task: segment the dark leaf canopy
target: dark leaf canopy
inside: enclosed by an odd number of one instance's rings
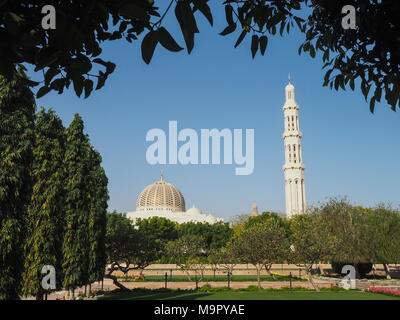
[[[15,0],[0,2],[0,74],[10,79],[18,66],[33,65],[40,76],[39,82],[25,80],[29,85],[38,86],[37,98],[53,90],[61,94],[71,83],[77,96],[89,97],[93,90],[101,89],[117,65],[105,58],[102,49],[105,42],[124,39],[132,43],[140,38],[142,58],[148,65],[154,56],[158,42],[164,48],[172,52],[182,51],[182,47],[163,25],[165,18],[175,19],[181,30],[183,40],[189,55],[195,47],[195,34],[200,32],[197,21],[201,15],[212,27],[214,20],[209,0],[173,0],[166,2],[147,0],[123,0],[51,1],[57,11],[56,30],[44,30],[41,26],[41,8],[49,2],[45,0]],[[249,35],[251,56],[255,58],[258,51],[264,55],[272,35],[288,33],[296,27],[304,34],[304,41],[298,52],[308,52],[313,59],[321,54],[326,71],[324,85],[339,90],[345,90],[348,85],[353,91],[357,82],[369,103],[370,111],[374,111],[375,103],[384,100],[394,111],[399,105],[400,88],[399,69],[400,58],[399,41],[400,27],[399,22],[400,2],[396,0],[377,1],[373,0],[256,0],[227,0],[221,2],[225,10],[226,25],[219,35],[228,36],[238,33],[234,43],[235,48]],[[343,29],[342,24],[342,8],[346,5],[353,5],[356,10],[356,29]],[[163,4],[162,10],[155,4]],[[371,87],[372,96],[368,98]]]

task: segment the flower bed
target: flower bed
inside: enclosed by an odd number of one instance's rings
[[[366,285],[363,289],[363,291],[372,293],[383,294],[398,297],[400,297],[400,288],[398,289],[397,290],[386,287],[376,287],[374,286],[370,287],[366,287]]]

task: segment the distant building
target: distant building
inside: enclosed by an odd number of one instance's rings
[[[258,206],[256,202],[254,202],[252,208],[251,218],[252,217],[257,217],[259,215],[258,212]]]

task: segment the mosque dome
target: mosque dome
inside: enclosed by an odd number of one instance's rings
[[[173,185],[163,180],[163,176],[161,176],[161,180],[154,183],[146,187],[140,194],[137,200],[136,207],[136,211],[147,211],[162,210],[174,212],[185,212],[185,201],[183,196],[181,192]]]

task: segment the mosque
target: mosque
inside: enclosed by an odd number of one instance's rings
[[[193,205],[191,208],[186,211],[185,200],[181,192],[173,185],[163,180],[163,174],[161,174],[161,179],[158,181],[146,187],[140,194],[137,200],[136,207],[136,211],[127,213],[127,217],[131,219],[133,223],[139,218],[144,219],[156,216],[157,217],[163,217],[181,224],[187,222],[207,222],[212,224],[224,220],[220,218],[216,218],[209,214],[205,214]]]
[[[285,187],[286,211],[286,217],[306,212],[305,182],[304,175],[305,166],[302,160],[302,149],[301,144],[302,134],[299,128],[299,107],[295,99],[295,91],[289,76],[289,82],[285,89],[285,94],[286,100],[283,107],[284,117],[284,131],[283,135],[285,155],[285,163],[283,167]],[[210,214],[205,214],[199,209],[194,206],[186,211],[185,200],[181,192],[173,185],[163,180],[163,173],[160,180],[146,187],[140,194],[137,200],[136,207],[136,211],[127,213],[127,217],[131,219],[133,223],[139,218],[144,219],[156,216],[166,218],[181,224],[187,222],[207,222],[212,224],[223,220],[224,219],[214,217]],[[253,217],[258,215],[258,206],[254,202],[251,215]]]

